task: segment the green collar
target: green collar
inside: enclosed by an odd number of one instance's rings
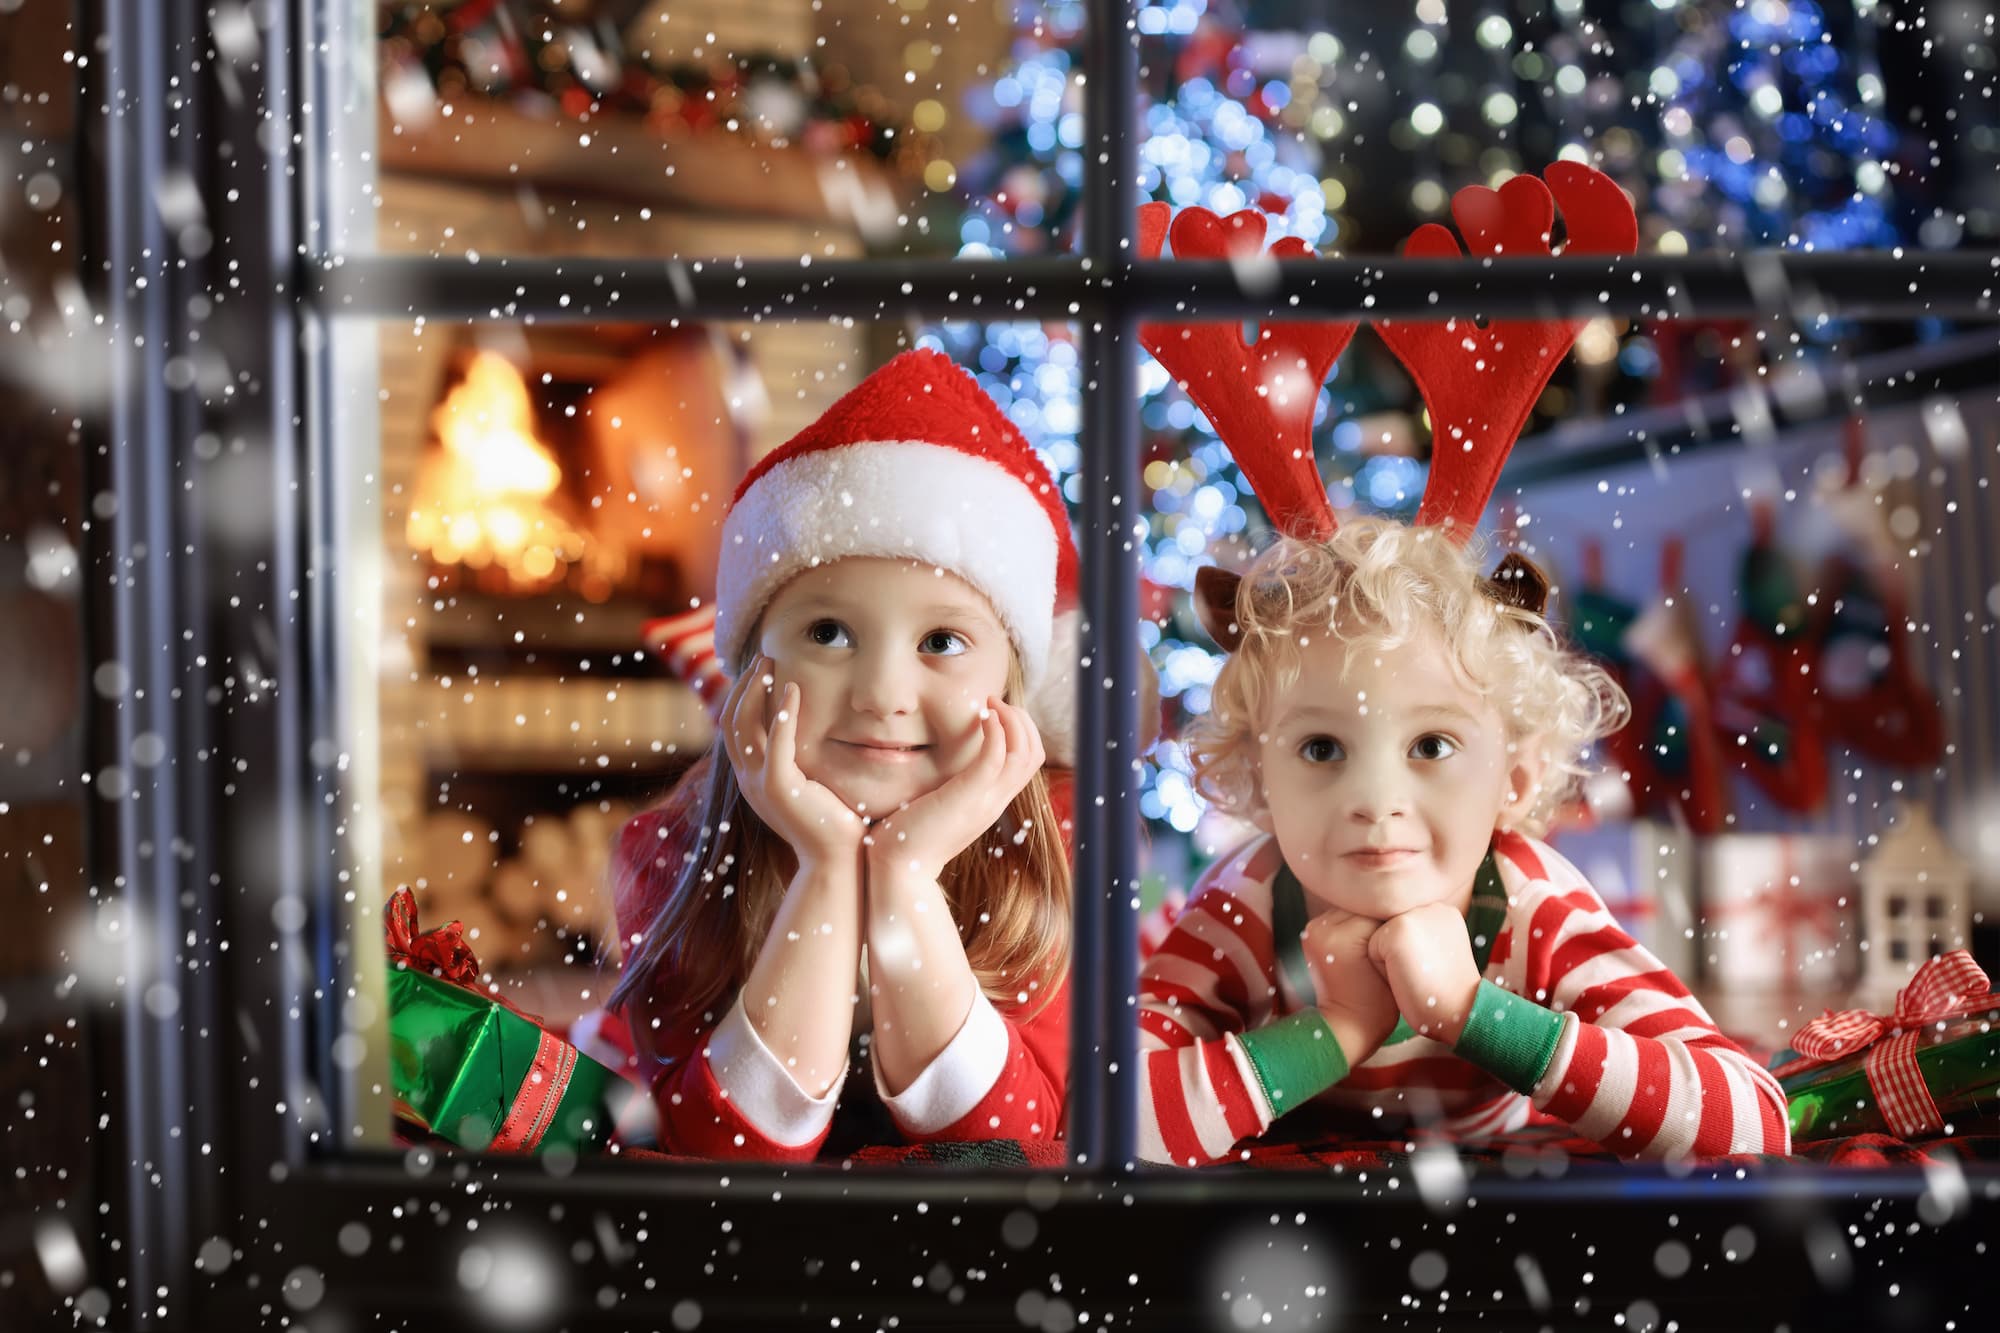
[[[1282,863],[1273,884],[1273,932],[1278,964],[1294,989],[1309,1005],[1317,1002],[1310,971],[1304,959],[1301,934],[1308,920],[1304,890],[1289,866]],[[1506,897],[1494,852],[1489,849],[1476,874],[1473,895],[1467,916],[1477,970],[1483,975],[1496,937],[1506,918]],[[1395,1044],[1416,1035],[1406,1022],[1400,1020],[1385,1044]]]

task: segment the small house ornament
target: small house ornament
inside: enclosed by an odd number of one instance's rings
[[[1970,946],[1970,865],[1954,852],[1923,806],[1905,805],[1897,822],[1882,838],[1861,869],[1864,922],[1862,993],[1889,997],[1908,982],[1918,967],[1935,956]]]

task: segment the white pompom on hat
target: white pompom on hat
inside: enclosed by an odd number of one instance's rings
[[[940,352],[919,350],[900,354],[847,393],[805,430],[756,464],[736,490],[723,526],[715,612],[714,653],[732,671],[741,660],[749,633],[771,598],[800,571],[846,557],[869,556],[916,560],[952,572],[985,595],[1009,634],[1027,680],[1029,707],[1053,762],[1074,760],[1078,556],[1054,478],[1012,422],[966,372]]]

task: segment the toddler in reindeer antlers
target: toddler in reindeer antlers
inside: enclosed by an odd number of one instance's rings
[[[1496,321],[1490,325],[1382,323],[1376,329],[1415,378],[1435,427],[1432,473],[1414,526],[1374,517],[1336,523],[1313,462],[1309,432],[1316,389],[1355,331],[1353,325],[1268,323],[1251,349],[1228,326],[1146,325],[1140,336],[1220,430],[1281,534],[1240,578],[1204,569],[1195,593],[1204,624],[1229,654],[1191,744],[1199,790],[1268,831],[1214,865],[1141,975],[1142,1158],[1188,1165],[1230,1160],[1275,1129],[1293,1141],[1353,1129],[1374,1138],[1424,1125],[1468,1141],[1551,1118],[1623,1156],[1657,1158],[1788,1151],[1784,1096],[1768,1074],[1718,1030],[1681,981],[1621,929],[1583,876],[1535,836],[1581,780],[1584,747],[1623,724],[1627,701],[1603,672],[1564,646],[1543,613],[1549,586],[1530,561],[1512,554],[1487,578],[1472,536],[1518,431],[1581,326],[1569,322]],[[1547,173],[1457,195],[1453,214],[1474,254],[1547,254],[1558,199],[1573,253],[1628,253],[1637,242],[1632,207],[1608,177],[1566,162]],[[1178,258],[1260,249],[1261,218],[1187,211],[1172,224]],[[1411,237],[1409,255],[1458,256],[1450,231],[1432,224]],[[1140,233],[1148,258],[1160,254],[1167,206],[1151,204]]]

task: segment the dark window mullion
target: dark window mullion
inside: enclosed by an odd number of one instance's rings
[[[1083,325],[1083,409],[1079,442],[1083,473],[1082,571],[1075,826],[1074,929],[1071,982],[1072,1039],[1068,1121],[1072,1159],[1093,1173],[1113,1172],[1135,1157],[1136,1029],[1125,1002],[1136,985],[1136,915],[1125,905],[1138,863],[1135,784],[1138,581],[1133,528],[1138,476],[1135,327],[1127,298],[1136,202],[1136,29],[1129,0],[1097,0],[1091,5],[1085,122],[1095,160],[1087,159],[1082,213],[1085,265],[1104,299],[1088,302]]]
[[[558,321],[705,319],[805,320],[838,316],[980,320],[1152,315],[1188,318],[1403,318],[1596,316],[1702,318],[1783,313],[1796,318],[1992,317],[2000,313],[2000,253],[1758,253],[1743,255],[1591,257],[1478,261],[1320,259],[1272,265],[1251,281],[1227,263],[1050,259],[979,262],[872,260],[800,268],[776,262],[636,262],[616,260],[465,260],[370,256],[302,262],[298,277],[303,298],[322,314],[353,317]]]

